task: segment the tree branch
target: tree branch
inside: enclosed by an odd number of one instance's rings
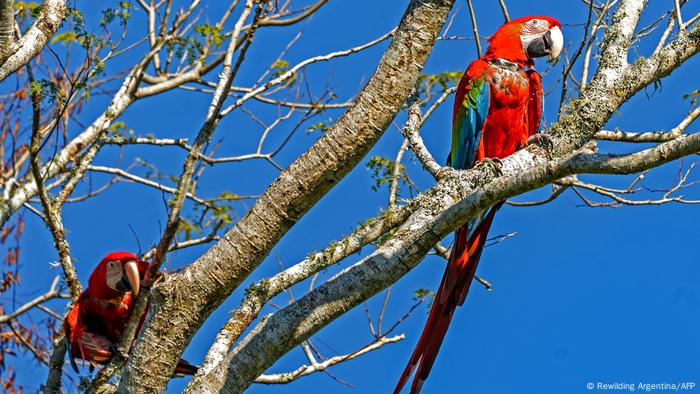
[[[339,356],[335,356],[327,359],[322,362],[316,362],[309,365],[303,365],[293,371],[285,373],[280,373],[268,375],[260,375],[255,381],[256,383],[269,384],[285,384],[310,374],[323,371],[334,365],[350,360],[372,351],[378,349],[387,344],[394,343],[404,339],[406,335],[402,334],[391,337],[381,337],[371,343],[352,353]]]
[[[4,59],[0,56],[0,82],[26,64],[40,52],[47,43],[50,37],[56,32],[65,16],[66,8],[65,0],[46,0],[42,3],[40,15],[26,33],[8,50],[4,50],[2,40],[0,37],[0,54],[4,53],[7,57]],[[1,25],[8,22],[11,14],[12,29],[14,29],[14,9],[8,14],[5,7],[12,7],[13,0],[2,0],[0,12],[0,28],[4,29]],[[5,41],[5,46],[10,42]]]

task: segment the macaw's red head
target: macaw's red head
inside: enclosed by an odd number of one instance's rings
[[[115,252],[109,254],[99,263],[90,276],[88,284],[88,289],[94,297],[107,299],[116,297],[130,291],[135,295],[139,293],[141,276],[145,271],[145,266],[148,264],[140,261],[136,255],[126,252]]]
[[[483,58],[490,60],[501,59],[524,65],[532,65],[535,58],[549,55],[550,60],[557,58],[562,50],[564,42],[561,25],[556,19],[545,16],[529,16],[515,19],[501,26],[489,39],[490,46]]]

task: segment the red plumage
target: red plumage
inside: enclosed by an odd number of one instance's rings
[[[150,264],[127,252],[115,252],[107,255],[92,272],[88,282],[88,286],[79,297],[76,303],[66,316],[64,323],[64,330],[70,347],[69,351],[72,365],[78,371],[74,358],[87,359],[93,365],[107,363],[112,356],[113,347],[121,340],[124,330],[133,310],[135,295]],[[181,359],[175,370],[175,374],[184,375],[193,375],[198,368]],[[139,321],[139,331],[146,315],[147,309]]]
[[[459,168],[470,168],[475,162],[492,158],[502,159],[524,146],[527,139],[538,132],[542,110],[542,85],[540,75],[533,69],[525,70],[534,65],[532,57],[548,53],[556,58],[563,43],[559,22],[549,17],[527,17],[514,20],[502,26],[489,40],[490,45],[483,57],[471,63],[459,83],[455,98],[453,118],[453,139],[451,157],[451,166]],[[412,394],[419,392],[433,365],[456,308],[464,303],[472,281],[495,214],[503,203],[499,203],[457,230],[447,266],[423,331],[414,351],[393,392],[398,394],[411,376],[413,370],[418,368],[410,390]],[[484,121],[479,120],[482,115],[486,115]],[[558,33],[547,33],[555,29]]]

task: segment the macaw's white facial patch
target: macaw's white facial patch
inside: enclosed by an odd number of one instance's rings
[[[108,261],[106,264],[106,283],[108,287],[114,290],[118,290],[118,286],[124,277],[123,272],[122,263],[118,261]]]

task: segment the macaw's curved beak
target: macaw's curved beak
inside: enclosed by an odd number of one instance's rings
[[[560,54],[563,48],[564,41],[562,32],[557,25],[549,30],[541,37],[532,40],[527,47],[527,53],[530,58],[549,56],[550,61],[556,59]]]
[[[140,289],[140,277],[136,261],[129,261],[124,264],[123,272],[127,282],[128,286],[135,296],[138,294]]]

